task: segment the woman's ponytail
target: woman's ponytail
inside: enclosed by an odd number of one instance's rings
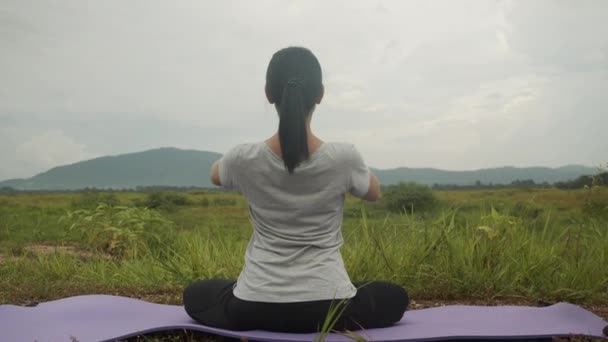
[[[287,81],[284,88],[279,108],[278,107],[280,120],[279,127],[279,137],[282,154],[282,158],[287,169],[291,175],[294,171],[295,167],[299,165],[301,161],[306,160],[309,156],[306,127],[306,120],[307,114],[303,93],[303,80],[294,78]]]
[[[303,161],[309,158],[306,124],[307,118],[311,114],[323,91],[321,66],[315,56],[307,49],[299,47],[290,47],[278,51],[273,56],[268,66],[266,77],[266,90],[269,101],[275,104],[280,120],[278,132],[284,164],[289,173],[293,174],[296,167]]]

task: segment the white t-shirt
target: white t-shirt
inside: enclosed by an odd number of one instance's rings
[[[248,201],[250,218],[253,225],[253,232],[246,251],[245,263],[233,292],[236,297],[244,300],[262,302],[296,302],[348,298],[355,296],[356,291],[345,269],[340,252],[343,241],[341,229],[345,194],[349,192],[361,198],[367,193],[370,182],[369,170],[354,145],[346,143],[323,143],[310,157],[296,168],[293,174],[288,173],[281,158],[275,154],[265,142],[237,145],[222,157],[219,166],[220,182],[224,188],[240,191]]]

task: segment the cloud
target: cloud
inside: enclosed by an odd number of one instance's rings
[[[16,161],[40,169],[47,169],[55,166],[72,163],[96,157],[96,155],[87,151],[84,145],[77,143],[70,137],[58,130],[50,130],[32,137],[15,148]]]
[[[606,21],[606,13],[608,13],[608,3],[603,1],[557,2],[543,0],[530,2],[512,2],[506,14],[508,21],[506,40],[513,49],[529,58],[534,65],[542,69],[552,68],[552,71],[574,72],[588,70],[605,71],[608,66],[608,39]]]
[[[608,89],[608,28],[603,17],[608,5],[601,1],[583,1],[575,4],[555,1],[329,1],[190,1],[170,2],[153,0],[143,2],[60,0],[4,0],[0,8],[0,152],[7,163],[0,168],[0,179],[37,173],[75,156],[116,154],[163,146],[174,146],[223,152],[239,142],[262,140],[276,131],[277,117],[273,107],[266,102],[263,93],[266,66],[273,52],[290,44],[310,47],[322,63],[326,88],[325,101],[316,109],[313,127],[324,140],[355,142],[372,167],[429,166],[453,169],[516,165],[596,164],[604,159],[608,144],[600,127],[606,124],[604,89]]]

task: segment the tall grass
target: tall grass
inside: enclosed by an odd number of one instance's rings
[[[550,212],[546,215],[544,225],[541,230],[529,226],[522,219],[500,214],[493,209],[488,213],[482,212],[476,221],[470,218],[459,224],[457,209],[446,211],[433,220],[422,220],[410,215],[405,215],[395,222],[389,220],[369,222],[363,213],[360,228],[351,232],[351,236],[343,251],[346,264],[354,280],[385,279],[405,285],[416,298],[497,297],[519,296],[551,300],[596,301],[606,302],[608,298],[608,225],[600,221],[592,221],[582,224],[568,226],[559,232],[552,228]]]
[[[509,202],[508,197],[496,201],[484,200],[472,204],[452,200],[435,212],[391,214],[374,205],[367,206],[349,198],[348,213],[343,226],[345,242],[342,252],[346,267],[353,281],[384,280],[395,282],[407,288],[414,299],[433,299],[521,297],[533,300],[559,301],[564,300],[580,303],[608,303],[608,221],[583,215],[576,206],[564,212],[553,206],[535,202],[540,209],[532,215],[523,209],[512,210],[521,199]],[[91,247],[86,238],[70,233],[68,224],[58,219],[72,209],[70,198],[64,198],[64,206],[31,206],[20,202],[22,197],[0,208],[0,253],[4,254],[4,261],[0,262],[0,303],[45,300],[85,293],[113,293],[135,295],[146,293],[172,293],[178,302],[182,287],[194,280],[219,277],[236,279],[242,266],[244,254],[251,228],[247,222],[247,209],[242,200],[234,194],[236,201],[226,201],[224,206],[201,207],[193,205],[161,215],[183,223],[167,226],[172,239],[158,241],[144,249],[137,243],[138,252],[108,255],[99,250],[93,257],[64,252],[43,255],[24,251],[22,247],[42,241],[75,244],[84,249]],[[31,233],[40,230],[45,238],[33,239]],[[197,203],[201,199],[193,198],[191,203]]]

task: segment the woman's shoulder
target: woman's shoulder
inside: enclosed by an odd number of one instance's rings
[[[332,141],[330,142],[324,142],[322,146],[322,150],[333,159],[342,163],[347,163],[360,157],[360,155],[354,144],[349,142]],[[232,147],[225,155],[232,159],[237,159],[241,160],[248,159],[257,159],[268,147],[265,142],[250,142],[248,143],[241,143]]]
[[[235,145],[227,151],[225,155],[232,159],[242,159],[255,158],[259,154],[263,147],[264,142],[250,142],[248,143],[242,143]]]
[[[335,141],[331,141],[327,142],[323,142],[327,147],[337,151],[348,151],[353,148],[354,148],[354,144],[350,143],[351,142]]]
[[[359,153],[356,148],[354,144],[349,142],[325,142],[326,147],[327,151],[331,153],[336,159],[342,162],[346,162],[351,160],[359,155]]]

